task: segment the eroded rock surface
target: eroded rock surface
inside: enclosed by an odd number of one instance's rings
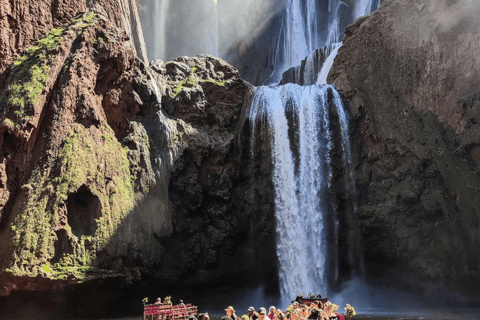
[[[251,86],[240,78],[237,70],[223,60],[207,55],[202,55],[194,58],[181,57],[167,63],[153,62],[152,66],[165,81],[166,90],[162,102],[163,112],[172,129],[167,145],[174,159],[168,192],[171,206],[173,229],[171,236],[159,239],[165,249],[156,273],[164,282],[183,284],[221,283],[225,281],[229,283],[255,284],[276,281],[275,272],[276,268],[273,208],[269,205],[274,192],[270,185],[270,170],[268,166],[262,171],[249,169],[249,140],[244,136],[239,140],[239,131],[246,130],[242,110],[248,107],[245,98]],[[263,190],[250,184],[255,171],[263,183]],[[264,199],[257,202],[251,197],[255,195]],[[158,142],[159,151],[165,148]],[[254,243],[264,244],[259,246]]]
[[[477,249],[480,243],[480,176],[478,154],[480,135],[478,124],[480,120],[479,84],[478,80],[480,75],[479,36],[478,6],[468,1],[407,1],[392,0],[384,2],[378,11],[360,19],[347,29],[345,42],[340,50],[329,78],[341,92],[353,114],[352,139],[359,196],[359,221],[362,229],[365,260],[369,277],[432,297],[440,295],[457,302],[478,301],[478,288],[480,284],[480,255]]]
[[[141,278],[149,277],[156,285],[146,290],[165,290],[173,285],[254,284],[276,281],[275,237],[269,164],[257,169],[249,167],[248,137],[239,138],[241,131],[248,131],[242,111],[248,106],[244,100],[251,86],[239,78],[237,70],[223,60],[207,55],[192,58],[182,57],[170,62],[154,61],[147,66],[135,56],[135,48],[126,31],[112,23],[105,16],[90,12],[75,16],[67,23],[51,30],[13,62],[0,92],[1,117],[0,142],[2,159],[0,193],[0,295],[25,294],[30,291],[66,292],[87,292],[112,285],[111,295],[95,295],[73,308],[87,314],[92,313],[105,301],[127,292],[118,288],[140,283]],[[260,187],[250,186],[255,173]]]
[[[0,3],[0,86],[2,86],[3,82],[8,74],[8,68],[25,49],[32,46],[36,41],[41,39],[53,28],[58,28],[69,21],[79,13],[89,11],[93,11],[102,15],[112,22],[118,27],[127,31],[127,34],[131,35],[130,16],[130,10],[129,3],[133,0],[123,0],[119,1],[111,0],[99,0],[89,1],[85,0],[75,1],[26,0],[11,0],[13,1],[2,0]],[[131,9],[136,9],[136,4]]]

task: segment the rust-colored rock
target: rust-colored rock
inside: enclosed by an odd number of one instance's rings
[[[33,45],[34,42],[42,38],[53,28],[57,28],[68,22],[79,13],[88,11],[92,11],[101,14],[114,23],[118,27],[126,31],[129,35],[131,34],[130,21],[130,10],[129,6],[130,0],[123,0],[119,1],[111,0],[101,0],[89,1],[85,0],[71,1],[29,0],[2,0],[0,3],[0,87],[2,87],[3,82],[8,72],[7,68],[25,49]],[[132,7],[136,10],[136,5]]]

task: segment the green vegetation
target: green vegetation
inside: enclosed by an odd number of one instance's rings
[[[86,128],[76,123],[61,147],[57,160],[54,165],[35,168],[31,178],[26,187],[30,192],[23,210],[19,213],[11,227],[13,245],[12,266],[7,271],[18,276],[42,274],[46,277],[64,279],[71,276],[80,281],[96,268],[93,265],[96,251],[107,245],[124,217],[133,210],[135,199],[133,181],[127,156],[128,149],[118,142],[110,128]],[[81,186],[86,186],[101,201],[102,215],[96,221],[96,233],[88,236],[75,237],[69,225],[63,226],[74,251],[63,256],[58,263],[50,267],[49,262],[55,255],[56,233],[52,230],[57,230],[60,220],[65,218],[65,202],[70,194],[75,193]]]
[[[219,86],[225,86],[226,82],[227,81],[221,80],[211,79],[207,79],[203,81],[206,82],[212,82]]]
[[[200,83],[204,83],[208,82],[213,83],[219,86],[225,86],[227,82],[224,80],[217,79],[218,77],[215,73],[213,78],[209,78],[203,79],[201,74],[196,74],[200,67],[196,66],[193,66],[187,79],[185,79],[178,81],[169,81],[168,85],[171,90],[169,96],[173,99],[177,97],[184,88],[188,88],[193,87]]]
[[[65,37],[71,36],[70,29],[77,29],[84,28],[90,25],[99,18],[93,12],[85,14],[79,15],[61,28],[54,28],[42,39],[36,42],[36,44],[25,50],[24,54],[14,61],[12,69],[7,79],[7,89],[4,95],[0,96],[0,107],[1,117],[5,118],[9,110],[14,110],[16,121],[21,124],[29,120],[28,114],[32,112],[34,106],[41,102],[43,94],[50,80],[52,68],[57,62],[57,53]]]

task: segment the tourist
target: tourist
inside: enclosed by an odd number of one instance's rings
[[[309,315],[308,314],[308,319],[311,320],[319,320],[321,319],[320,314],[320,313],[319,309],[315,308],[312,308]]]
[[[301,304],[303,305],[300,305],[300,310],[301,308],[300,315],[300,319],[306,319],[309,314],[309,310],[307,310],[307,306],[305,304]]]
[[[338,310],[339,306],[334,304],[329,301],[324,304],[324,309],[326,314],[330,320],[343,320],[343,316],[338,313],[335,313],[336,310]]]
[[[247,309],[249,318],[249,320],[256,320],[258,319],[258,315],[255,312],[255,310],[253,306],[252,306]]]
[[[265,320],[266,316],[266,309],[263,307],[261,307],[258,311],[258,320]]]
[[[230,318],[228,319],[231,320],[238,320],[238,317],[236,316],[234,308],[231,306],[229,306],[226,310],[225,308],[226,313],[226,317]]]
[[[179,307],[184,308],[186,307],[182,299],[181,301],[180,299],[179,303]]]
[[[276,309],[275,314],[275,316],[274,320],[279,320],[279,316],[282,312],[281,309]]]
[[[292,310],[290,318],[292,320],[298,320],[300,317],[300,310],[298,301],[294,301],[292,305]]]
[[[203,316],[203,320],[210,320],[209,315],[208,313],[204,313]]]
[[[240,319],[243,320],[249,320],[250,319],[248,315],[242,315]]]
[[[153,304],[158,305],[162,303],[161,301],[161,298],[157,298],[157,301]]]
[[[323,320],[329,320],[329,318],[323,309],[319,309],[321,318]]]
[[[278,312],[276,319],[279,320],[286,320],[286,315],[279,309],[276,310],[280,310],[279,314]]]
[[[276,308],[273,306],[272,305],[269,309],[269,312],[268,317],[270,320],[274,320],[275,318],[275,314]]]

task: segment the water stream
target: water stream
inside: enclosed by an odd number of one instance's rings
[[[278,81],[278,74],[293,66],[298,66],[305,57],[304,77],[315,80],[304,81],[305,84],[316,83],[312,85],[302,86],[291,84],[255,88],[249,115],[252,138],[264,125],[269,132],[273,169],[272,176],[275,195],[277,254],[279,266],[280,292],[284,305],[299,294],[328,292],[331,281],[325,277],[338,277],[338,239],[339,235],[336,204],[328,205],[328,194],[332,192],[332,163],[331,154],[334,143],[334,134],[338,134],[347,189],[351,196],[354,192],[354,179],[351,168],[352,160],[348,128],[348,114],[344,107],[340,96],[333,86],[327,84],[327,77],[341,44],[339,8],[346,3],[336,0],[328,0],[328,12],[320,12],[316,1],[286,0],[282,24],[277,36],[278,40],[272,52],[276,63],[270,82]],[[330,52],[326,58],[318,75],[313,74],[314,64],[311,53],[321,46],[329,46]],[[378,7],[378,0],[360,0],[355,5],[354,14],[356,18]],[[336,114],[339,132],[332,132],[332,114]],[[326,17],[326,25],[320,25],[320,16]],[[353,203],[350,212],[355,213],[357,207]],[[323,40],[320,33],[322,29],[327,31]],[[351,258],[355,256],[350,249]],[[250,141],[256,143],[255,138]]]

